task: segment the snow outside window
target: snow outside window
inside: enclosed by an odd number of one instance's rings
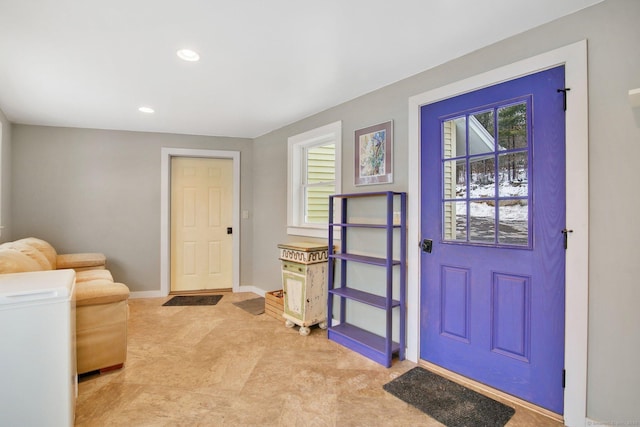
[[[328,212],[328,196],[339,192],[340,180],[341,122],[336,122],[298,135],[293,136],[288,139],[288,213],[287,230],[288,234],[312,237],[327,238]]]

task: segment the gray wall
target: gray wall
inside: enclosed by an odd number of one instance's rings
[[[409,91],[398,89],[399,85],[393,85],[382,89],[363,97],[331,109],[263,136],[256,139],[254,146],[254,155],[261,160],[254,168],[254,203],[257,208],[254,217],[254,231],[256,238],[254,242],[254,277],[260,277],[261,281],[255,285],[268,290],[281,288],[277,244],[298,241],[317,241],[317,239],[297,236],[286,235],[288,137],[337,121],[342,121],[342,193],[351,193],[359,191],[406,191],[408,186],[407,180],[408,134],[407,126],[408,114],[407,108]],[[394,181],[390,184],[376,185],[372,187],[355,187],[354,182],[354,132],[358,129],[384,122],[393,120],[394,132]],[[263,206],[269,206],[269,209],[258,209]]]
[[[590,229],[589,292],[588,417],[599,421],[627,422],[640,420],[637,398],[640,385],[640,371],[637,360],[640,349],[640,311],[636,306],[640,298],[638,251],[635,243],[640,235],[640,223],[636,218],[640,205],[635,191],[638,181],[634,160],[640,158],[640,111],[628,107],[627,90],[640,87],[640,57],[638,53],[640,2],[633,0],[610,0],[465,56],[263,136],[254,141],[238,139],[55,128],[15,125],[10,129],[1,113],[5,136],[2,165],[2,216],[6,235],[14,239],[33,234],[47,239],[63,251],[99,250],[106,253],[115,276],[136,291],[159,290],[160,146],[242,150],[242,209],[251,211],[250,220],[242,220],[241,283],[269,290],[281,287],[276,243],[301,240],[286,234],[287,137],[339,120],[343,121],[343,192],[358,191],[353,185],[353,134],[356,129],[388,120],[395,121],[394,184],[374,187],[378,190],[407,190],[407,143],[408,97],[510,63],[588,38],[589,70]],[[6,216],[7,179],[11,179],[11,216]]]
[[[2,124],[2,144],[0,148],[0,224],[5,228],[0,231],[0,243],[11,239],[11,206],[10,204],[11,190],[11,124],[0,109],[0,121]]]
[[[640,87],[640,57],[638,53],[640,2],[633,0],[611,0],[470,54],[258,138],[255,142],[254,155],[261,162],[254,164],[254,203],[257,208],[254,220],[254,277],[261,279],[256,285],[268,289],[280,287],[276,246],[278,242],[299,240],[294,236],[286,236],[286,205],[287,137],[339,120],[343,121],[343,192],[353,191],[353,134],[357,128],[393,119],[395,132],[395,184],[374,189],[407,191],[407,129],[409,97],[443,85],[584,39],[588,39],[589,93],[590,206],[589,293],[588,416],[595,420],[617,422],[640,422],[640,409],[638,405],[640,336],[637,329],[640,322],[640,294],[637,240],[640,236],[640,222],[636,219],[640,206],[636,190],[639,181],[636,162],[640,157],[640,111],[629,108],[627,90]]]
[[[12,164],[13,189],[11,203],[13,216],[12,235],[14,239],[30,236],[40,237],[50,242],[60,252],[94,251],[106,253],[109,268],[116,280],[127,284],[132,291],[158,291],[160,287],[160,206],[161,148],[166,147],[241,151],[241,209],[252,212],[252,140],[246,139],[45,127],[21,125],[13,125]],[[252,234],[251,219],[241,220],[241,285],[250,285],[252,281]]]

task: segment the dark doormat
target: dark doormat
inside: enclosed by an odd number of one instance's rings
[[[264,313],[265,309],[265,298],[261,297],[256,298],[232,303],[236,306],[254,315],[259,315]]]
[[[222,295],[192,295],[188,296],[175,296],[169,300],[164,303],[163,306],[195,306],[212,305],[216,305],[222,297]]]
[[[448,427],[472,427],[488,426],[503,427],[516,411],[512,408],[422,368],[416,367],[383,386],[384,390],[415,407]]]

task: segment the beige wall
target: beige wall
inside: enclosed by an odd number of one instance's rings
[[[252,141],[247,139],[46,127],[22,125],[13,125],[12,164],[13,189],[11,202],[14,221],[11,232],[14,239],[30,236],[37,236],[51,242],[60,252],[97,251],[106,253],[109,268],[117,280],[127,284],[133,292],[160,290],[160,201],[161,147],[241,151],[241,209],[252,212]],[[251,218],[241,220],[241,285],[250,285],[252,281]]]
[[[636,220],[640,207],[636,189],[640,181],[635,163],[640,156],[640,111],[629,108],[627,90],[640,87],[640,57],[638,53],[640,2],[633,0],[611,0],[488,47],[260,137],[255,140],[254,156],[261,161],[254,166],[254,205],[270,209],[257,209],[254,219],[254,277],[261,279],[256,285],[269,289],[279,287],[279,278],[276,246],[278,242],[298,240],[295,236],[286,236],[286,166],[288,137],[337,120],[343,121],[343,192],[353,191],[353,137],[355,129],[392,119],[394,123],[395,152],[394,165],[395,184],[356,189],[360,191],[383,190],[407,190],[407,121],[409,97],[492,69],[584,39],[588,39],[589,95],[590,204],[589,293],[588,416],[594,420],[616,422],[640,422],[637,391],[640,387],[640,371],[637,360],[640,353],[640,311],[637,307],[640,297],[640,265],[638,258],[637,240],[640,236],[640,222]]]

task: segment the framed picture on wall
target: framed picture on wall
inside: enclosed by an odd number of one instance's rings
[[[355,186],[390,183],[393,182],[393,161],[392,157],[393,149],[393,129],[392,120],[381,124],[371,126],[355,131]]]

